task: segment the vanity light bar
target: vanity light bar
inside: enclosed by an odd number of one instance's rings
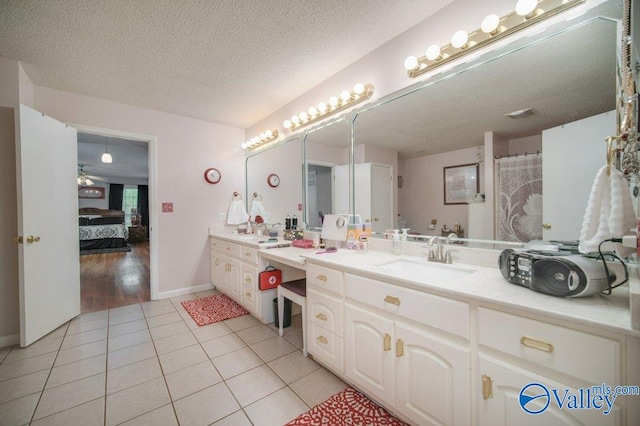
[[[241,148],[250,150],[255,149],[265,144],[275,140],[278,138],[278,129],[268,130],[262,133],[258,136],[252,138],[241,144]]]
[[[409,56],[404,63],[410,77],[414,78],[501,39],[556,15],[585,2],[585,0],[518,0],[515,11],[501,17],[495,14],[491,14],[484,18],[480,28],[469,34],[463,30],[457,31],[453,36],[450,43],[443,46],[432,45],[427,48],[425,55],[421,57]]]
[[[353,91],[343,90],[339,97],[334,96],[329,99],[327,103],[321,102],[316,106],[309,107],[308,112],[302,112],[298,115],[294,115],[290,120],[285,120],[283,124],[285,128],[292,130],[307,125],[325,118],[339,111],[355,105],[370,98],[374,91],[374,85],[358,83],[354,86]]]

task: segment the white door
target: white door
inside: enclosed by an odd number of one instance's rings
[[[371,210],[373,218],[372,228],[375,233],[383,233],[388,229],[394,229],[393,214],[393,176],[392,167],[388,165],[373,164],[371,168]]]
[[[458,348],[435,336],[401,322],[396,322],[394,349],[396,357],[396,392],[395,405],[399,411],[417,424],[424,425],[467,425],[471,423],[470,382],[471,356],[469,348]]]
[[[349,198],[350,194],[349,165],[338,165],[333,167],[332,168],[332,183],[333,205],[333,211],[330,213],[337,214],[347,214],[350,212],[349,205],[350,207],[350,202]]]
[[[346,375],[357,386],[368,392],[374,397],[382,401],[393,403],[394,387],[394,363],[395,356],[392,347],[394,328],[394,324],[392,320],[347,304],[345,309],[346,321],[345,349],[346,361]]]
[[[16,137],[18,217],[18,234],[23,240],[19,246],[20,344],[25,347],[39,339],[80,313],[80,287],[77,178],[77,131],[73,128],[20,104],[18,133]]]
[[[478,371],[481,376],[475,392],[478,413],[477,418],[479,426],[536,426],[540,425],[549,426],[582,425],[612,426],[621,424],[621,408],[615,404],[613,410],[607,415],[603,415],[603,410],[593,409],[568,409],[571,405],[566,402],[564,408],[559,408],[552,393],[554,389],[560,390],[560,395],[579,395],[578,390],[568,385],[556,382],[500,360],[481,354],[478,358]],[[520,404],[520,393],[523,388],[530,384],[531,396],[539,395],[524,405],[528,409],[539,414],[530,414],[523,409]],[[483,379],[488,382],[487,392],[483,392]],[[548,390],[550,395],[544,396]]]
[[[591,188],[598,170],[605,165],[606,155],[605,137],[616,134],[616,111],[611,111],[543,131],[542,135],[543,205],[543,224],[549,224],[549,230],[543,225],[543,240],[578,240],[581,227]]]

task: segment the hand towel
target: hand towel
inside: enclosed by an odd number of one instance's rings
[[[243,203],[239,200],[232,200],[227,216],[227,224],[232,225],[236,225],[240,224],[245,223],[249,220],[249,216],[247,213]]]
[[[267,213],[262,203],[262,201],[255,199],[254,199],[252,203],[250,215],[252,217],[260,216],[264,219],[266,220],[267,214]]]
[[[582,225],[580,236],[579,252],[584,253],[597,252],[599,244],[604,240],[611,238],[620,238],[631,233],[636,226],[636,219],[629,190],[628,184],[621,172],[613,167],[603,166],[597,173],[590,195]],[[627,258],[635,249],[625,247],[620,244],[615,244],[616,250],[619,256]],[[610,176],[606,175],[610,169]]]

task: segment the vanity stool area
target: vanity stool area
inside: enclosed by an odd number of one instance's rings
[[[582,396],[601,390],[605,386],[640,386],[640,332],[631,328],[628,290],[622,289],[608,297],[601,296],[578,299],[555,298],[507,283],[496,268],[461,263],[460,252],[452,265],[431,265],[423,258],[396,255],[383,251],[370,250],[366,256],[344,248],[335,253],[319,255],[315,251],[291,247],[269,249],[253,240],[211,230],[212,277],[217,288],[241,304],[265,324],[273,321],[272,299],[277,295],[277,290],[259,291],[255,277],[269,265],[283,270],[283,282],[306,278],[306,308],[303,316],[305,347],[313,359],[409,424],[484,425],[568,424],[627,425],[640,424],[640,395],[617,395],[609,409],[603,401],[602,409],[569,409],[567,404]],[[402,260],[420,262],[456,272],[449,278],[423,278],[391,270],[389,265]],[[527,414],[520,404],[519,394],[526,385],[537,386],[550,394],[548,407],[527,404],[529,410],[545,408],[539,415]],[[565,397],[563,409],[553,399],[554,391]],[[637,274],[633,271],[633,286],[638,284]]]

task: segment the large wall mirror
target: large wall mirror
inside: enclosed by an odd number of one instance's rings
[[[302,173],[303,153],[302,140],[297,137],[292,137],[276,144],[262,149],[246,158],[246,192],[245,196],[247,211],[252,217],[261,210],[264,221],[271,224],[284,223],[287,215],[292,216],[296,214],[300,221],[303,213],[297,209],[303,202]],[[272,175],[276,175],[278,179],[274,179]],[[254,206],[254,200],[259,203]]]
[[[605,136],[616,134],[616,62],[618,22],[623,12],[615,0],[610,0],[577,19],[560,23],[534,36],[525,38],[478,58],[363,109],[354,119],[354,142],[355,164],[372,164],[392,170],[393,183],[389,188],[381,178],[373,185],[355,184],[355,213],[374,224],[381,223],[377,230],[406,227],[421,235],[441,235],[444,226],[452,230],[457,223],[465,238],[489,240],[526,241],[533,239],[577,239],[592,183],[597,171],[605,162]],[[377,201],[368,196],[359,197],[359,191],[370,192],[372,185],[380,196]]]
[[[350,148],[349,127],[347,121],[343,118],[339,118],[306,132],[304,140],[306,177],[305,184],[306,207],[305,212],[305,219],[309,229],[317,229],[322,227],[322,219],[324,215],[329,213],[340,214],[350,214],[350,207],[349,198],[351,185],[349,181]]]

